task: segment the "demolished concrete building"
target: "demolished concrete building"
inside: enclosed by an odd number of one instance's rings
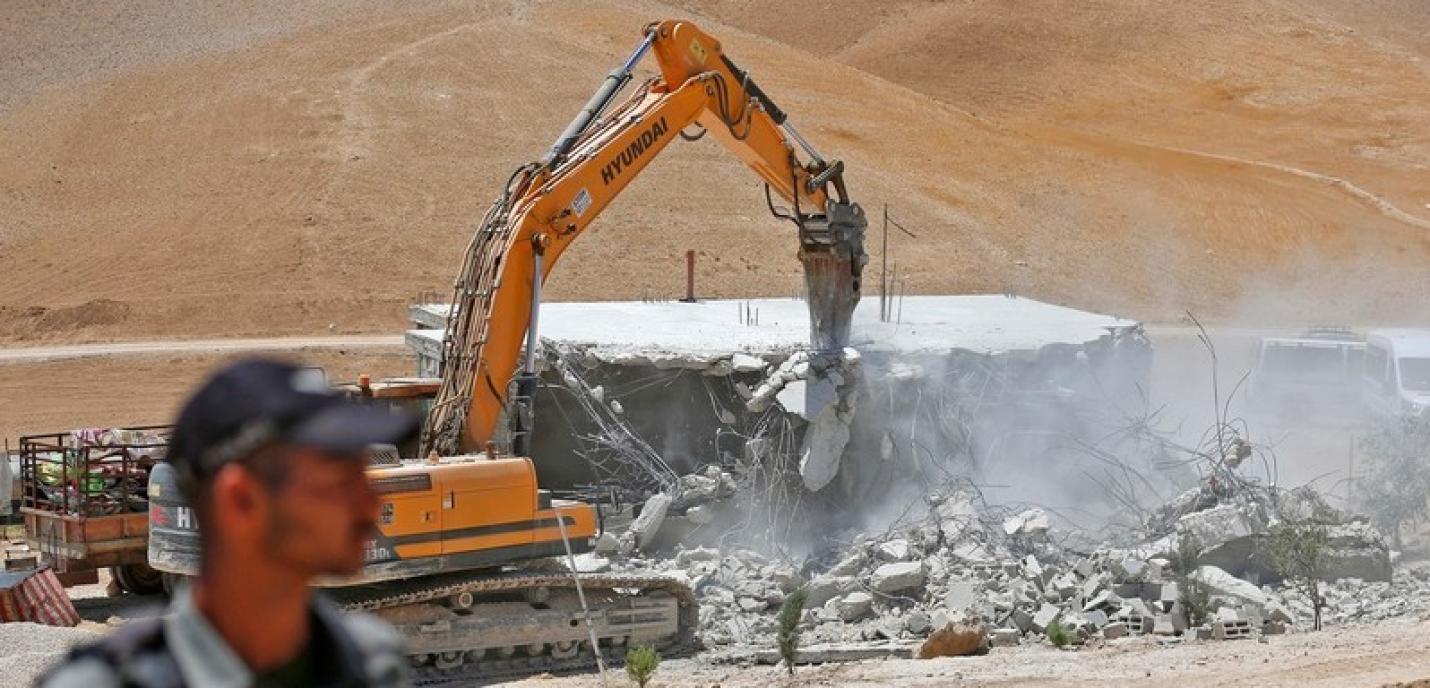
[[[987,628],[986,648],[1040,639],[1055,620],[1079,642],[1148,635],[1233,639],[1274,633],[1310,618],[1309,602],[1292,590],[1274,588],[1256,553],[1270,523],[1290,518],[1318,518],[1337,533],[1337,578],[1328,587],[1331,623],[1382,618],[1430,608],[1430,575],[1392,572],[1384,542],[1307,493],[1200,486],[1183,492],[1115,542],[1070,538],[1056,512],[1033,505],[1041,487],[1065,501],[1078,498],[1081,457],[1068,450],[1118,412],[1118,401],[1145,394],[1152,351],[1138,324],[1015,297],[909,297],[901,320],[881,322],[871,308],[857,311],[850,350],[808,353],[803,303],[793,300],[650,303],[547,304],[543,319],[544,368],[534,455],[544,485],[619,493],[628,507],[609,522],[593,553],[576,558],[578,571],[656,571],[687,581],[700,597],[700,632],[707,646],[736,648],[766,645],[774,633],[774,615],[787,593],[806,590],[805,635],[832,657],[847,651],[912,655],[912,644],[946,629]],[[439,367],[444,307],[418,306],[408,338],[427,375]],[[1193,570],[1175,570],[1178,537],[1193,537],[1205,547]]]
[[[999,498],[1035,494],[1038,484],[1065,492],[1071,475],[1059,471],[1059,455],[1068,444],[1060,433],[1075,434],[1115,396],[1146,388],[1152,351],[1137,322],[1014,297],[975,295],[906,297],[894,322],[881,322],[874,302],[856,310],[850,347],[840,352],[808,352],[808,310],[797,298],[746,301],[558,303],[544,304],[541,333],[546,363],[535,409],[540,427],[532,451],[543,484],[559,488],[605,484],[633,488],[632,501],[672,485],[676,477],[711,467],[740,479],[757,472],[793,470],[801,478],[780,499],[801,504],[808,514],[853,503],[863,505],[856,516],[872,522],[891,519],[908,499],[953,476],[974,476]],[[414,306],[407,341],[418,356],[420,375],[439,370],[446,306]],[[696,512],[694,525],[713,532],[733,525],[716,514]],[[629,436],[613,444],[611,425],[619,424]],[[766,521],[781,521],[780,514],[766,513]]]

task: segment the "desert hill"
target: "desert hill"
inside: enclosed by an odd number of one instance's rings
[[[1214,319],[1286,322],[1423,322],[1430,312],[1430,8],[1417,0],[1218,0],[962,1],[869,3],[705,1],[323,3],[230,2],[217,9],[144,1],[117,8],[89,3],[23,3],[0,32],[0,336],[13,342],[390,330],[402,325],[404,305],[433,291],[444,298],[470,230],[515,164],[540,156],[604,75],[633,47],[644,22],[667,16],[692,17],[717,36],[825,154],[846,160],[853,192],[877,219],[884,206],[919,238],[894,235],[890,258],[910,292],[1009,291],[1094,310],[1166,321],[1189,309]],[[766,212],[757,179],[713,141],[674,146],[576,243],[548,287],[553,299],[672,297],[682,290],[684,250],[699,250],[702,296],[792,295],[800,283],[792,234]]]

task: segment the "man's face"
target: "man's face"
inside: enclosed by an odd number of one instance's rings
[[[354,457],[333,457],[315,450],[297,449],[289,456],[286,479],[272,494],[270,517],[265,537],[265,548],[274,559],[309,575],[344,575],[354,573],[362,567],[367,543],[373,537],[379,502],[368,481],[365,472],[366,462]]]

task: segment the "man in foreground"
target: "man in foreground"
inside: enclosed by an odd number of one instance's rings
[[[251,360],[231,365],[210,378],[186,403],[176,423],[168,454],[199,523],[202,551],[199,577],[176,593],[164,618],[130,623],[95,645],[80,648],[39,682],[46,688],[103,688],[109,686],[215,687],[406,686],[406,660],[400,637],[376,618],[345,613],[310,592],[309,582],[317,576],[353,574],[359,570],[376,523],[378,500],[365,475],[367,445],[399,442],[417,429],[413,418],[345,399],[329,390],[320,372],[271,361]]]

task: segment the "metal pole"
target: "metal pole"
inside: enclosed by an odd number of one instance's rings
[[[565,518],[558,510],[556,520],[567,556],[572,578],[586,624],[593,654],[596,660],[603,685],[606,679],[606,668],[600,652],[600,647],[584,593],[576,563],[564,522]]]
[[[694,250],[687,250],[686,255],[687,270],[686,291],[686,296],[682,301],[688,303],[695,303],[695,268],[696,254]]]
[[[881,255],[881,286],[880,301],[881,305],[880,320],[886,323],[889,319],[889,307],[887,295],[888,241],[888,227],[889,219],[887,202],[883,208],[883,229]]]

